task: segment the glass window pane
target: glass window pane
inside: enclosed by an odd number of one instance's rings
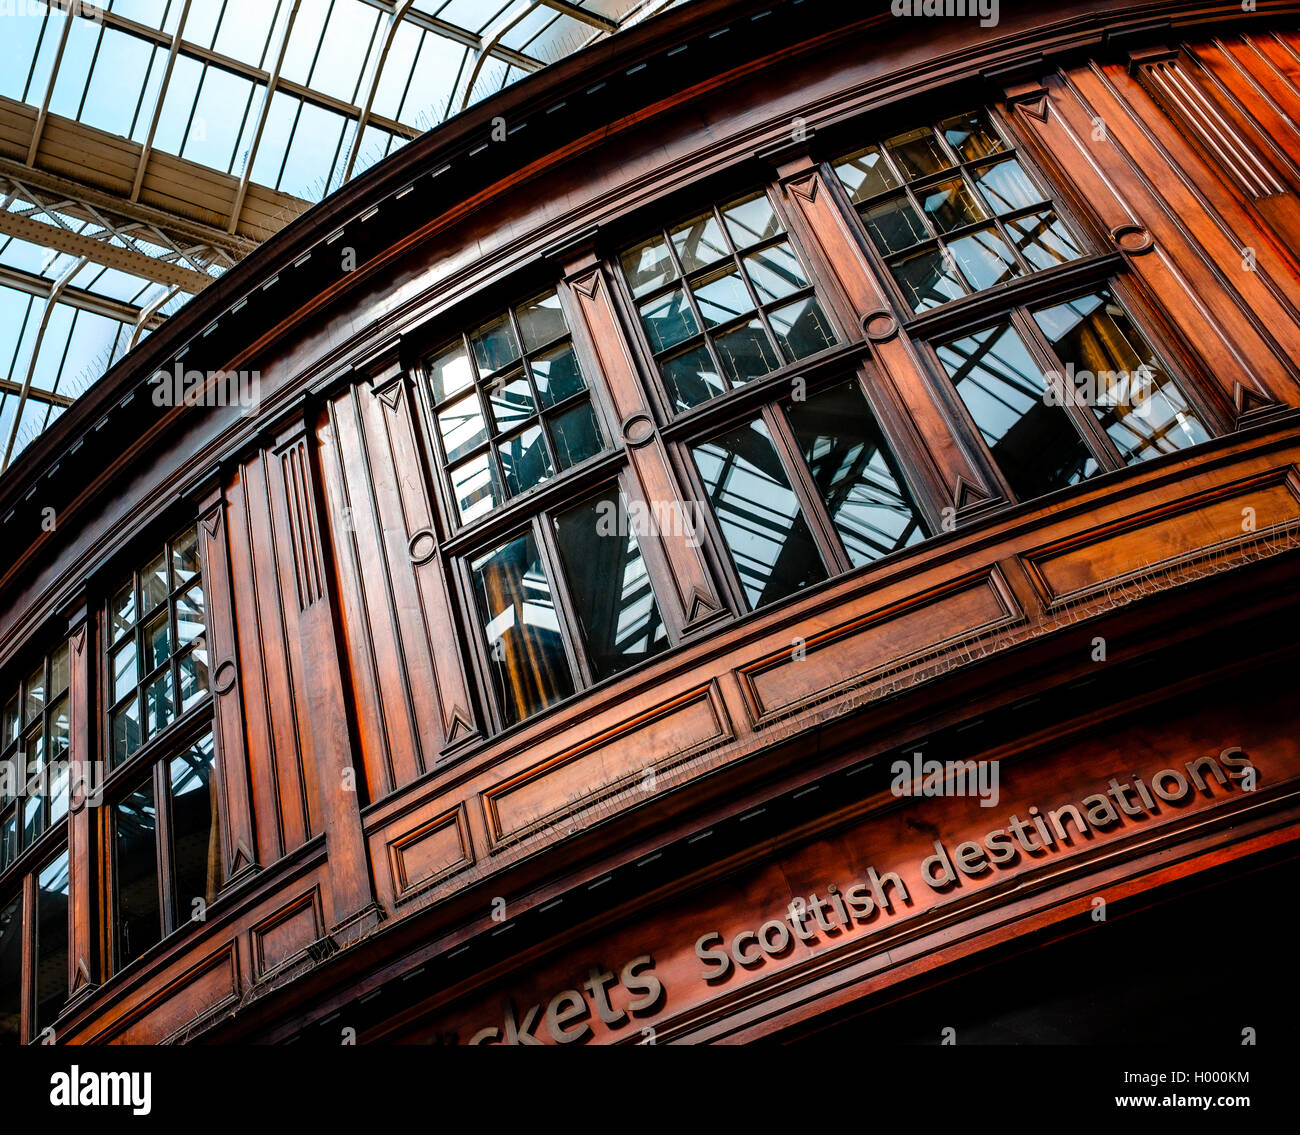
[[[574,688],[551,591],[531,533],[523,534],[472,563],[472,576],[493,678],[507,723],[513,724],[573,693]]]
[[[182,710],[187,710],[203,699],[209,688],[208,677],[207,652],[201,648],[197,648],[182,656],[178,661],[178,669]]]
[[[692,290],[706,326],[713,327],[728,322],[754,309],[754,302],[737,269],[730,265],[705,276],[692,284]]]
[[[618,489],[611,486],[601,495],[556,517],[554,523],[560,552],[589,657],[598,678],[604,678],[659,653],[670,644],[632,525]]]
[[[114,701],[119,700],[134,690],[139,680],[138,675],[136,645],[133,639],[121,645],[112,658],[112,664],[114,687]]]
[[[36,1015],[33,1032],[38,1032],[56,1019],[68,997],[69,855],[65,850],[39,873],[37,883],[36,919],[37,933],[35,975]]]
[[[50,658],[50,696],[54,697],[67,691],[69,684],[68,648],[65,642],[53,652]]]
[[[958,177],[930,187],[919,195],[924,211],[940,232],[947,232],[985,219],[985,212],[964,181]]]
[[[193,920],[198,912],[213,901],[222,882],[221,845],[212,735],[208,734],[187,751],[171,760],[168,771],[172,805],[171,830],[177,925]]]
[[[5,704],[3,715],[2,737],[0,735],[0,747],[6,747],[14,742],[18,737],[21,726],[20,703],[19,695],[16,691]]]
[[[165,600],[169,592],[167,561],[165,555],[160,555],[144,569],[141,575],[142,596],[143,602],[142,613],[148,613]]]
[[[495,508],[503,498],[497,475],[489,454],[483,453],[450,470],[453,494],[462,524],[467,524]]]
[[[1018,250],[1034,267],[1042,269],[1077,258],[1083,253],[1081,247],[1053,210],[1047,210],[1019,217],[1006,223],[1009,233]]]
[[[590,402],[583,402],[549,419],[548,426],[557,462],[562,471],[601,452],[603,444]]]
[[[1041,202],[1044,197],[1028,176],[1015,158],[1008,158],[973,172],[976,182],[990,208],[998,215]]]
[[[928,238],[928,233],[919,215],[906,197],[902,196],[875,204],[861,212],[868,231],[879,252],[886,255],[900,251]]]
[[[891,271],[912,309],[919,313],[965,295],[966,289],[956,270],[954,261],[937,248],[932,248],[900,260],[891,265]]]
[[[513,372],[492,383],[488,388],[489,400],[496,433],[505,432],[520,425],[535,414],[536,408],[530,384],[521,372]]]
[[[1128,464],[1209,440],[1210,434],[1156,354],[1107,289],[1035,312],[1035,319],[1076,384],[1072,396],[1081,397],[1089,405]],[[1063,384],[1065,376],[1058,374],[1056,381]]]
[[[175,716],[175,706],[174,691],[171,671],[168,667],[144,688],[144,698],[146,717],[146,736],[152,737],[171,723]]]
[[[497,449],[507,494],[512,497],[534,487],[554,475],[554,469],[544,440],[541,425],[536,425],[500,442]]]
[[[667,242],[661,237],[654,237],[624,252],[620,258],[624,272],[634,297],[638,298],[675,279],[677,275],[677,269],[668,250]]]
[[[987,122],[982,112],[976,111],[954,116],[940,123],[939,128],[948,143],[963,161],[973,161],[1004,149],[1002,142]]]
[[[23,939],[22,916],[22,896],[20,894],[0,910],[0,1047],[16,1046],[26,1040],[21,1035],[20,1017],[22,996],[22,947]],[[10,861],[4,855],[4,836],[0,833],[0,867]]]
[[[18,817],[16,811],[0,822],[0,871],[16,860],[18,853]]]
[[[177,648],[185,646],[203,635],[205,628],[205,608],[204,595],[201,585],[195,584],[178,597],[176,605]]]
[[[996,229],[990,226],[951,241],[948,247],[970,285],[977,291],[1002,283],[1020,274],[1020,269],[1012,252]]]
[[[127,759],[139,746],[141,742],[139,709],[137,698],[133,698],[112,714],[111,728],[112,736],[112,763],[115,767]]]
[[[134,580],[127,583],[116,595],[112,601],[111,610],[112,637],[116,640],[124,634],[134,625],[137,615],[135,597]]]
[[[744,260],[745,267],[762,303],[780,300],[808,286],[808,282],[794,253],[787,243],[782,242],[748,256]]]
[[[22,847],[30,847],[40,836],[45,830],[45,810],[43,806],[43,796],[36,794],[29,794],[22,802],[23,814]]]
[[[699,329],[694,313],[688,305],[682,290],[678,288],[664,295],[641,305],[639,312],[653,351],[658,352],[669,348],[698,333]]]
[[[900,183],[878,147],[872,146],[844,159],[835,165],[835,172],[849,194],[851,200],[856,204],[885,191],[896,188]]]
[[[788,361],[795,361],[833,345],[836,340],[829,323],[815,298],[808,296],[786,306],[769,312],[769,319],[780,346]]]
[[[470,341],[479,370],[483,374],[493,372],[518,358],[520,353],[514,330],[507,315],[502,315],[481,326],[470,335]]]
[[[171,640],[169,614],[165,608],[145,624],[144,630],[145,670],[149,671],[164,663],[171,655]]]
[[[447,461],[453,463],[487,441],[488,433],[477,394],[472,392],[441,410],[437,416],[439,430],[443,443]]]
[[[434,402],[439,403],[469,387],[474,379],[473,371],[463,343],[458,341],[434,357],[429,364],[429,373]]]
[[[24,720],[30,721],[40,713],[45,703],[45,664],[43,660],[29,675],[24,685]]]
[[[52,762],[62,758],[69,746],[69,723],[68,698],[63,696],[51,706],[48,716],[48,734],[47,759]]]
[[[190,529],[175,539],[172,546],[173,588],[181,586],[199,574],[200,570],[197,529]]]
[[[782,599],[808,585],[826,579],[825,569],[763,421],[758,420],[691,447],[694,457],[751,609]]]
[[[684,272],[689,273],[715,262],[722,257],[729,255],[729,249],[715,216],[711,212],[681,225],[671,231],[670,236]]]
[[[920,515],[894,469],[882,437],[860,389],[853,383],[843,384],[801,402],[790,403],[787,409],[789,420],[818,491],[855,568],[923,539],[926,535]]]
[[[700,404],[724,392],[726,387],[707,348],[701,345],[664,362],[661,367],[663,378],[676,410],[681,411]]]
[[[547,406],[552,406],[587,388],[571,342],[531,359],[532,376],[542,403]]]
[[[128,965],[162,938],[162,925],[156,841],[157,819],[151,782],[146,781],[140,788],[126,796],[113,810],[114,869],[117,959],[119,968]]]
[[[1098,467],[1063,407],[1048,404],[1045,379],[1018,334],[1009,324],[1000,324],[940,347],[937,352],[991,452],[1015,493],[1026,500],[1077,482],[1094,473]]]
[[[516,311],[525,352],[544,345],[565,334],[568,330],[557,293],[551,292],[519,306]]]
[[[950,167],[952,163],[929,127],[921,127],[888,139],[885,144],[898,167],[909,181],[924,177]]]
[[[743,326],[718,337],[714,344],[728,377],[734,382],[742,383],[765,374],[782,365],[760,321],[754,320]]]
[[[759,193],[722,209],[729,234],[735,246],[741,249],[777,235],[783,231],[766,193]]]

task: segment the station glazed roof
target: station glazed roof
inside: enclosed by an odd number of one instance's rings
[[[126,353],[211,282],[307,208],[421,134],[529,73],[684,0],[127,0],[9,0],[0,6],[0,199],[0,471]]]

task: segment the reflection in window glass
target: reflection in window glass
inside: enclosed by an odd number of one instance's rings
[[[1016,330],[1006,322],[938,347],[938,354],[982,436],[1015,493],[1025,500],[1078,482],[1096,472],[1099,467],[1063,407],[1048,403],[1046,380]]]
[[[128,965],[162,938],[162,913],[158,879],[157,820],[151,779],[113,807],[113,837],[117,940],[117,961],[119,968]]]
[[[196,528],[188,528],[165,545],[159,555],[123,582],[108,605],[108,621],[114,643],[108,647],[107,660],[111,699],[109,710],[110,760],[115,767],[133,754],[141,745],[207,696],[208,680],[204,593],[201,582]]]
[[[574,687],[550,586],[531,531],[512,540],[471,564],[474,589],[487,645],[491,674],[508,724],[515,723],[572,694]]]
[[[668,637],[632,525],[618,488],[612,486],[600,495],[554,518],[558,545],[591,664],[598,679],[607,677],[667,649]]]
[[[1153,350],[1109,292],[1104,290],[1036,311],[1034,317],[1069,373],[1072,367],[1076,383],[1091,383],[1086,400],[1128,464],[1209,440],[1209,432]]]
[[[1082,246],[1051,208],[1019,160],[1008,149],[983,111],[970,111],[945,119],[934,127],[922,126],[834,162],[835,172],[861,217],[869,238],[884,259],[911,309],[919,313],[1034,271],[1082,256]]]
[[[896,471],[861,390],[852,382],[787,406],[787,416],[819,494],[855,568],[924,539],[926,534],[920,516]]]
[[[765,191],[730,202],[629,248],[619,257],[670,402],[676,411],[686,410],[785,365],[833,346],[837,338]]]
[[[693,455],[751,609],[779,600],[806,586],[826,579],[826,572],[806,522],[763,421],[755,421],[692,447]]]
[[[605,445],[557,292],[550,291],[500,313],[434,353],[426,364],[438,436],[459,524],[466,525],[484,516],[509,499],[536,487],[556,474],[603,452]]]
[[[37,878],[36,915],[37,940],[36,944],[35,1019],[33,1032],[37,1032],[53,1023],[68,998],[69,857],[66,849],[42,870]]]
[[[193,919],[196,912],[215,900],[222,881],[221,844],[212,734],[209,733],[168,763],[168,778],[171,796],[172,855],[175,881],[176,922],[181,924]]]

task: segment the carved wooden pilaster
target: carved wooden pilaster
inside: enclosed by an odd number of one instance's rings
[[[213,483],[200,502],[198,532],[203,557],[208,605],[207,640],[214,711],[214,737],[219,785],[219,813],[223,842],[223,889],[235,885],[259,870],[252,804],[236,631],[236,599],[231,576],[224,484]]]
[[[627,450],[630,471],[646,502],[687,500],[674,473],[617,316],[603,268],[591,256],[570,261],[567,282],[605,380]],[[666,618],[672,620],[679,635],[690,636],[726,616],[728,610],[713,580],[698,538],[699,526],[682,517],[682,523],[658,524],[658,533],[675,588],[673,596],[659,596]]]

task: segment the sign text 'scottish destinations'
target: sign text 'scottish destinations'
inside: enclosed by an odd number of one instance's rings
[[[1216,757],[1204,756],[1146,777],[1111,778],[1103,790],[1046,811],[1034,806],[1012,815],[978,840],[965,840],[950,846],[942,838],[933,840],[933,852],[911,867],[881,872],[871,866],[858,881],[828,883],[822,890],[792,899],[786,911],[729,935],[717,929],[706,930],[693,942],[701,979],[708,987],[718,986],[738,971],[753,972],[842,939],[873,923],[878,925],[915,901],[907,877],[940,894],[967,878],[974,879],[1014,867],[1023,858],[1050,854],[1123,822],[1143,822],[1159,811],[1161,804],[1178,805],[1219,788],[1255,788],[1258,772],[1240,748],[1227,748]],[[589,967],[587,981],[520,1009],[511,998],[501,1001],[502,1020],[474,1031],[469,1044],[511,1044],[574,1043],[590,1038],[595,1022],[614,1029],[660,1013],[668,991],[654,971],[654,957],[646,952],[625,963],[617,973],[597,963]]]

